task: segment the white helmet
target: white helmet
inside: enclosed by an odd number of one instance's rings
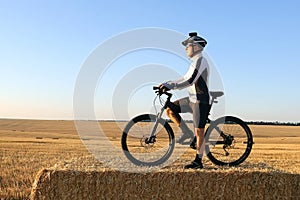
[[[205,39],[199,36],[197,36],[197,32],[193,32],[189,33],[189,35],[190,37],[182,42],[183,45],[185,46],[189,44],[199,44],[200,46],[204,48],[206,46],[207,42]]]

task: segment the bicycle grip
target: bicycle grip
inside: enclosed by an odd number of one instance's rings
[[[153,90],[159,90],[160,88],[156,86],[153,86]]]

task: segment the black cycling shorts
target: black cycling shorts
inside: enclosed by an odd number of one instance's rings
[[[193,115],[193,119],[194,127],[197,128],[205,128],[206,123],[209,112],[209,108],[210,108],[209,104],[202,103],[199,101],[195,102],[197,103],[190,102],[189,97],[187,97],[174,101],[171,106],[170,104],[171,109],[178,113],[192,113]]]

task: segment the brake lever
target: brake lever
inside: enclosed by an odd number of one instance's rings
[[[160,90],[158,90],[154,92],[156,93],[156,94],[160,96],[164,93]]]

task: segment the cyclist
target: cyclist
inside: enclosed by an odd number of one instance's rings
[[[189,93],[189,97],[184,98],[177,100],[172,104],[172,109],[177,112],[175,113],[169,108],[167,108],[166,113],[175,124],[180,127],[183,133],[177,142],[182,144],[188,139],[190,139],[190,147],[196,150],[196,156],[194,161],[190,164],[185,166],[186,169],[191,168],[195,169],[199,168],[203,168],[202,162],[202,158],[205,145],[201,145],[204,141],[204,130],[209,112],[209,99],[210,99],[208,87],[208,79],[210,70],[207,60],[203,57],[202,52],[207,43],[205,39],[199,36],[198,36],[196,32],[189,33],[190,37],[182,42],[185,47],[186,53],[192,62],[186,74],[181,78],[177,80],[171,81],[166,82],[159,85],[161,90],[167,90],[188,88]],[[193,113],[194,134],[186,125],[185,123],[181,123],[181,118],[178,113],[185,113],[188,112]]]

